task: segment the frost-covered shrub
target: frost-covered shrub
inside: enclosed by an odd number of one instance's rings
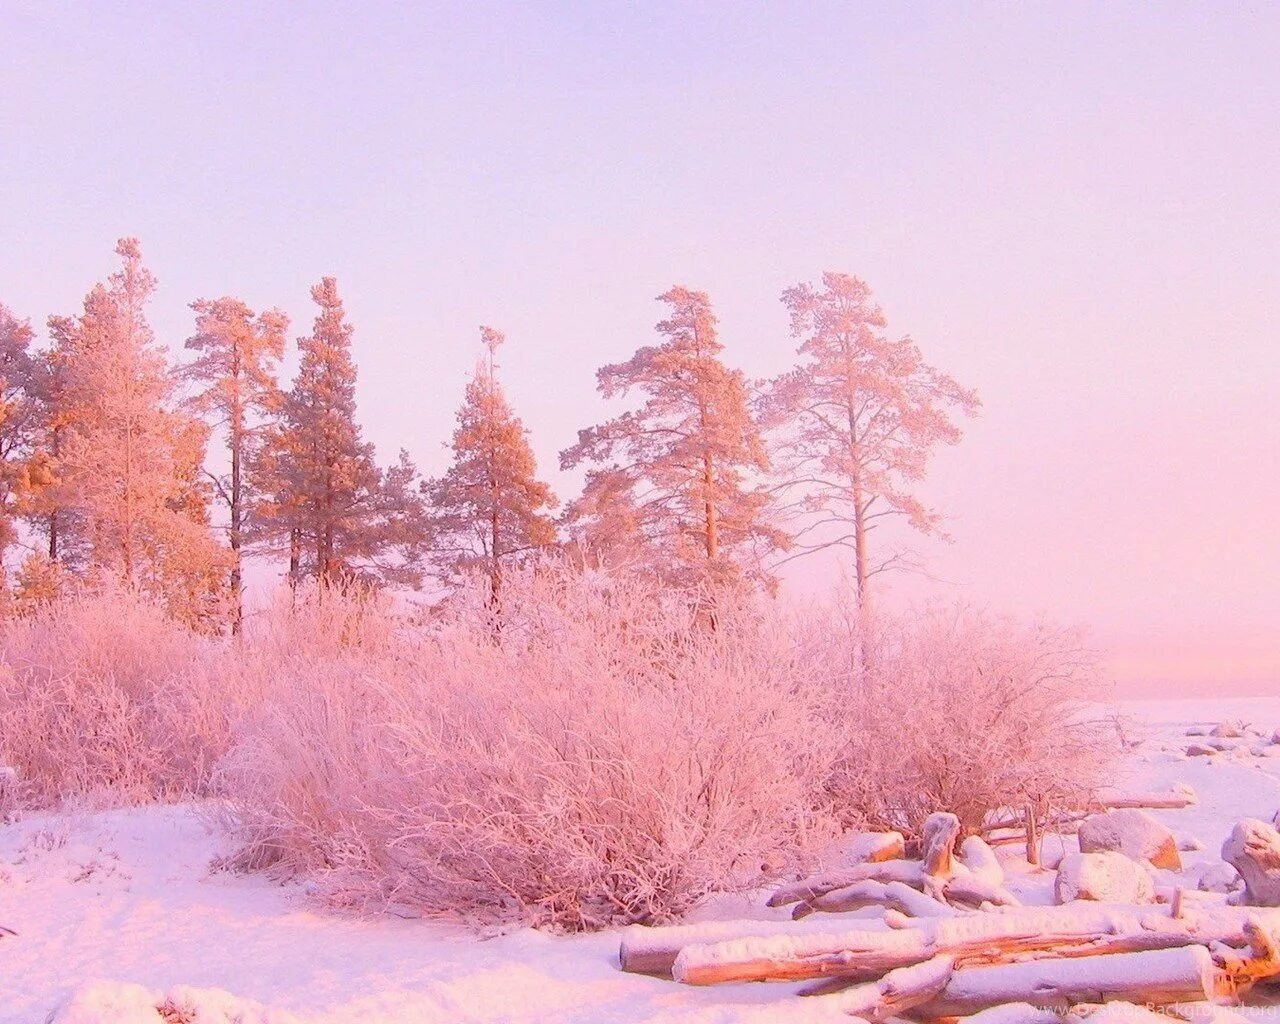
[[[7,621],[0,631],[0,762],[16,770],[20,799],[27,804],[50,805],[67,796],[94,795],[112,801],[137,801],[201,791],[213,761],[224,753],[229,736],[226,711],[233,694],[219,647],[168,618],[162,608],[144,596],[117,587],[72,592],[41,606],[29,616]]]
[[[709,893],[754,884],[779,851],[799,851],[823,825],[812,800],[836,749],[834,734],[820,716],[823,688],[793,668],[794,650],[786,625],[772,609],[749,601],[719,604],[712,628],[705,612],[665,598],[656,582],[588,575],[546,565],[504,579],[501,618],[493,617],[482,586],[462,591],[438,617],[376,648],[281,663],[279,685],[227,762],[224,775],[236,802],[246,843],[242,863],[317,872],[332,899],[357,904],[406,904],[427,913],[578,928],[674,918]]]
[[[1041,819],[1060,809],[1078,807],[1100,785],[1119,751],[1112,732],[1083,703],[1097,693],[1094,663],[1075,633],[1038,624],[1029,626],[964,608],[884,619],[859,642],[854,631],[836,627],[826,634],[848,636],[847,645],[818,644],[830,662],[833,707],[848,741],[827,785],[834,811],[848,824],[892,828],[915,834],[926,815],[938,809],[954,812],[969,831],[1023,814],[1028,807]]]

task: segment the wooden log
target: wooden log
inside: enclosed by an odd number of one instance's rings
[[[877,981],[852,988],[838,997],[838,1005],[844,1013],[877,1024],[939,998],[950,980],[954,965],[949,957],[940,956],[915,965],[890,971]]]
[[[978,908],[988,905],[995,907],[1013,907],[1021,905],[1021,901],[1011,892],[1001,884],[992,884],[973,874],[956,875],[943,886],[943,894],[948,903],[965,907]]]
[[[833,922],[829,919],[819,918],[798,923],[793,921],[732,920],[657,927],[634,925],[623,931],[619,949],[619,961],[622,971],[670,978],[672,967],[680,950],[688,945],[777,936],[804,936],[825,934],[834,935],[848,930],[849,922]]]
[[[1174,785],[1169,791],[1161,792],[1127,793],[1112,789],[1099,790],[1093,805],[1107,810],[1118,809],[1180,809],[1198,804],[1198,797],[1194,789],[1188,785],[1181,783]]]
[[[863,980],[940,955],[950,956],[961,966],[1001,963],[1021,958],[1079,958],[1175,948],[1192,944],[1221,943],[1231,946],[1255,945],[1254,928],[1266,936],[1280,930],[1280,911],[1262,919],[1240,908],[1219,908],[1212,913],[1195,913],[1175,921],[1164,906],[1146,909],[1075,905],[1050,908],[1028,908],[942,919],[902,921],[886,915],[890,930],[858,930],[802,936],[784,935],[725,942],[695,943],[683,948],[672,967],[673,977],[685,983],[702,985],[751,980],[804,980],[828,977],[853,977]]]
[[[1231,984],[1205,947],[1194,945],[1174,948],[1065,960],[1040,960],[954,970],[941,994],[916,1008],[918,1015],[931,1018],[967,1015],[1005,1003],[1026,1001],[1063,1012],[1075,1003],[1120,1000],[1155,1006],[1194,1001],[1212,1001],[1230,993]]]
[[[766,902],[769,907],[779,907],[814,898],[837,889],[845,888],[862,881],[901,882],[918,888],[922,887],[924,874],[921,862],[910,860],[888,860],[883,862],[866,863],[814,876],[780,886]]]
[[[800,920],[815,912],[836,913],[846,912],[874,905],[890,908],[912,917],[954,917],[958,912],[946,903],[901,882],[881,882],[867,880],[803,900],[793,910],[793,919]]]
[[[928,878],[943,879],[951,877],[955,872],[954,862],[955,846],[961,830],[959,819],[953,814],[942,812],[936,812],[926,817],[922,832],[922,866],[924,875]]]

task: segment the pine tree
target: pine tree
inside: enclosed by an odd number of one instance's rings
[[[627,362],[603,367],[597,372],[598,389],[607,400],[639,391],[646,399],[640,408],[579,432],[578,443],[561,454],[562,469],[593,463],[582,495],[568,510],[567,523],[579,548],[589,557],[647,562],[675,585],[732,584],[744,578],[771,585],[773,580],[764,564],[765,556],[788,543],[784,534],[770,523],[767,493],[749,478],[768,469],[766,450],[750,413],[743,375],[723,365],[714,312],[707,295],[678,286],[658,298],[671,307],[671,315],[656,326],[662,342],[639,349]]]
[[[233,632],[238,632],[242,613],[242,552],[246,530],[247,488],[254,479],[246,470],[262,430],[263,418],[278,410],[281,398],[275,372],[283,354],[288,318],[277,309],[256,316],[244,302],[229,296],[212,301],[200,299],[190,305],[197,315],[195,334],[186,341],[186,348],[198,354],[195,360],[182,369],[185,379],[197,385],[193,405],[225,432],[229,464],[227,473],[214,478],[217,494],[229,512],[228,538],[232,561],[230,585],[233,604]]]
[[[17,538],[16,521],[23,511],[23,505],[45,482],[43,460],[39,453],[41,411],[38,397],[41,369],[39,357],[29,349],[34,336],[28,322],[18,320],[9,309],[0,304],[0,566],[3,566],[5,553]]]
[[[363,441],[356,419],[356,370],[350,351],[353,329],[346,317],[335,279],[327,276],[310,292],[319,309],[311,335],[299,339],[302,360],[291,390],[283,399],[279,418],[265,433],[259,460],[262,493],[255,498],[255,536],[263,543],[289,551],[291,583],[310,576],[329,584],[340,584],[363,577],[378,581],[416,582],[425,540],[420,496],[413,484],[416,472],[403,451],[397,465],[384,474],[376,466],[373,446]]]
[[[536,479],[536,461],[523,424],[510,408],[496,374],[495,353],[506,338],[491,327],[481,327],[482,341],[487,351],[466,388],[464,402],[457,415],[458,425],[452,437],[453,462],[446,474],[430,487],[437,523],[436,551],[445,568],[453,574],[479,569],[488,576],[490,599],[498,603],[504,567],[555,543],[555,523],[545,512],[558,504],[548,485]]]
[[[143,265],[137,240],[124,238],[116,248],[124,267],[89,293],[81,316],[60,325],[55,365],[58,393],[57,504],[69,510],[91,573],[107,573],[162,596],[175,614],[191,622],[209,623],[215,614],[227,563],[225,551],[216,544],[208,525],[207,488],[199,481],[207,430],[199,421],[175,408],[173,376],[146,320],[144,310],[156,284]],[[65,535],[67,523],[60,520],[58,530]]]
[[[761,408],[777,439],[774,456],[783,488],[798,495],[796,506],[807,520],[797,539],[797,554],[834,547],[851,548],[858,606],[867,605],[871,577],[907,563],[901,551],[876,559],[869,552],[869,534],[884,519],[898,516],[923,533],[938,531],[940,517],[909,492],[910,485],[922,479],[932,450],[939,444],[956,444],[962,435],[949,416],[953,410],[974,416],[980,404],[977,394],[926,364],[911,338],[891,339],[884,334],[887,322],[865,282],[851,275],[827,272],[820,287],[802,283],[785,291],[782,298],[790,313],[793,336],[800,338],[801,365],[767,387]]]

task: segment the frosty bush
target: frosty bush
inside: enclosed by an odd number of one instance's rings
[[[940,809],[956,813],[970,832],[1031,808],[1040,819],[1060,809],[1080,807],[1100,784],[1119,750],[1111,731],[1089,714],[1084,699],[1096,693],[1094,664],[1075,633],[1042,625],[1027,626],[963,608],[885,620],[857,645],[850,630],[843,631],[857,651],[851,653],[827,642],[818,645],[831,662],[829,678],[839,680],[831,698],[848,740],[827,784],[834,810],[846,823],[897,829],[916,835],[925,815]]]
[[[22,801],[39,805],[50,805],[65,796],[95,794],[119,801],[180,795],[198,790],[209,775],[210,762],[224,752],[228,737],[223,709],[229,695],[207,660],[217,655],[216,647],[166,616],[162,607],[133,591],[111,587],[71,593],[39,607],[31,616],[8,621],[0,632],[0,761],[16,770]],[[210,714],[219,724],[211,730]]]
[[[105,794],[114,801],[226,796],[243,843],[237,864],[312,875],[330,900],[355,907],[403,905],[428,914],[574,928],[675,918],[710,893],[753,886],[841,826],[916,829],[928,812],[950,809],[975,832],[1002,816],[1080,806],[1108,766],[1110,734],[1080,712],[1093,672],[1071,635],[964,611],[882,619],[873,635],[861,636],[848,617],[820,608],[792,611],[767,598],[720,596],[713,609],[671,596],[643,575],[586,573],[548,561],[504,578],[501,614],[495,614],[485,580],[458,591],[441,611],[418,615],[374,593],[302,589],[249,619],[236,639],[199,637],[134,592],[112,589],[72,593],[0,628],[0,762],[17,768],[22,803],[51,806],[64,797]]]
[[[321,872],[325,890],[339,902],[406,904],[424,912],[575,928],[675,918],[710,892],[751,885],[779,851],[801,850],[822,825],[811,800],[836,752],[835,732],[820,719],[823,687],[791,669],[793,645],[780,617],[752,601],[719,605],[714,629],[692,608],[664,598],[657,582],[579,574],[546,565],[504,579],[502,618],[492,616],[483,586],[462,591],[440,618],[376,650],[281,664],[282,685],[225,766],[247,838],[243,863]]]

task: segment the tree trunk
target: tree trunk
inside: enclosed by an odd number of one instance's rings
[[[231,442],[230,519],[229,542],[232,553],[232,563],[230,579],[232,594],[232,635],[238,635],[241,631],[243,611],[242,600],[242,573],[241,556],[242,534],[241,481],[241,430],[239,424],[233,424]]]

